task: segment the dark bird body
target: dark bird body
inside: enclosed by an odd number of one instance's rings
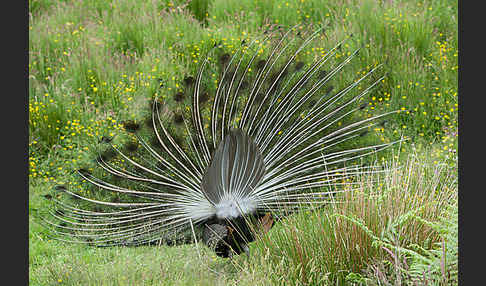
[[[150,118],[143,125],[131,120],[124,123],[129,139],[124,148],[114,144],[113,140],[99,140],[106,150],[96,157],[97,166],[92,172],[84,168],[78,171],[91,195],[78,193],[65,187],[58,189],[81,202],[75,203],[50,198],[62,212],[51,212],[52,218],[44,220],[58,238],[101,246],[186,243],[200,239],[220,256],[226,257],[248,251],[248,243],[255,240],[258,235],[269,230],[276,218],[293,212],[326,204],[331,196],[337,192],[344,177],[369,172],[369,168],[359,165],[359,160],[393,144],[358,144],[359,140],[388,113],[362,119],[356,114],[362,110],[364,97],[383,77],[372,78],[376,68],[350,84],[334,92],[331,83],[358,51],[340,61],[334,60],[340,43],[324,55],[310,59],[303,50],[318,38],[319,30],[304,38],[293,35],[292,28],[280,38],[267,33],[263,39],[249,43],[232,55],[215,46],[212,52],[220,56],[206,57],[196,76],[185,76],[185,90],[171,93],[162,86],[161,90],[173,99],[162,101],[154,97]],[[212,79],[208,74],[219,74],[217,86],[211,90]],[[260,53],[262,42],[269,46],[265,53]],[[364,89],[365,80],[372,80]]]

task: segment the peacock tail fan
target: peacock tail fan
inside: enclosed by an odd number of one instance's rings
[[[343,51],[348,38],[329,47],[322,46],[326,36],[322,29],[313,30],[297,26],[286,30],[277,29],[244,43],[236,50],[228,50],[216,43],[195,72],[183,76],[175,90],[162,85],[149,102],[145,118],[123,121],[124,134],[114,138],[103,136],[94,147],[93,164],[77,170],[82,192],[61,185],[54,191],[63,193],[67,199],[49,198],[54,204],[49,216],[42,220],[57,239],[101,246],[164,243],[168,244],[189,243],[201,239],[221,256],[230,256],[230,250],[240,253],[247,250],[246,244],[256,238],[252,231],[259,220],[266,232],[274,221],[268,214],[278,217],[303,209],[319,207],[329,202],[336,193],[349,190],[350,183],[342,183],[345,178],[378,171],[365,163],[377,153],[400,141],[379,144],[368,136],[374,128],[382,128],[386,118],[397,111],[371,115],[364,112],[371,92],[385,78],[378,64],[360,75],[346,73],[347,64],[358,54],[359,50]]]

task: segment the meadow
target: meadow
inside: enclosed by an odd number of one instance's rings
[[[458,54],[457,1],[297,0],[292,1],[218,0],[185,1],[121,0],[29,0],[29,285],[457,285],[457,220]],[[242,43],[262,34],[270,26],[292,27],[297,24],[325,27],[326,39],[323,44],[334,43],[352,34],[348,49],[361,48],[359,55],[350,63],[342,77],[346,80],[377,64],[383,64],[385,78],[369,96],[365,112],[371,114],[392,110],[401,110],[394,120],[375,132],[377,140],[387,142],[398,136],[408,139],[392,152],[376,159],[376,163],[390,170],[380,178],[360,177],[358,190],[344,194],[343,202],[314,213],[302,213],[282,221],[263,237],[250,245],[251,257],[240,256],[230,260],[221,259],[200,245],[123,248],[96,248],[53,241],[35,220],[48,205],[43,198],[59,183],[76,187],[77,180],[71,172],[90,160],[90,148],[104,136],[114,136],[122,132],[122,120],[141,118],[141,107],[155,94],[164,95],[163,90],[177,90],[184,75],[196,69],[208,51],[217,43],[230,51],[238,49]]]

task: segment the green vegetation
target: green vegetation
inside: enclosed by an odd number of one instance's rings
[[[225,0],[199,1],[95,0],[75,1],[29,0],[29,245],[30,285],[195,285],[267,285],[271,284],[312,285],[394,285],[395,281],[434,285],[445,285],[457,279],[457,146],[458,83],[457,1],[411,1],[303,0],[285,1]],[[375,132],[379,139],[386,141],[402,135],[409,139],[398,151],[379,159],[390,171],[374,183],[369,176],[360,178],[362,184],[358,191],[344,195],[345,203],[334,204],[317,212],[299,214],[281,222],[265,237],[251,245],[251,259],[241,256],[231,260],[219,259],[202,246],[120,248],[98,249],[51,240],[34,219],[47,206],[42,197],[56,184],[77,184],[71,171],[91,160],[90,153],[102,136],[119,136],[123,120],[139,119],[148,99],[157,94],[163,97],[178,90],[183,77],[194,72],[209,50],[217,43],[229,52],[241,48],[241,43],[262,35],[271,26],[291,27],[297,24],[325,27],[321,47],[325,50],[352,34],[336,58],[361,47],[360,53],[343,71],[342,80],[348,82],[378,64],[383,64],[384,81],[369,95],[366,113],[401,110],[395,120]],[[323,52],[316,47],[315,53]]]
[[[263,238],[263,243],[257,244],[258,254],[266,258],[257,267],[266,268],[273,282],[283,285],[285,281],[299,281],[304,285],[342,285],[352,282],[357,282],[374,285],[380,281],[384,286],[393,281],[414,282],[423,285],[438,285],[431,282],[439,282],[449,286],[451,282],[457,283],[457,214],[452,206],[449,210],[450,202],[457,201],[457,192],[454,171],[445,165],[434,166],[424,158],[411,154],[403,164],[396,162],[386,168],[387,172],[380,176],[376,175],[359,178],[359,187],[354,186],[355,191],[345,193],[344,198],[323,211],[302,213],[283,222],[268,236]],[[447,250],[456,255],[447,254],[447,263],[440,269],[441,259],[445,259],[446,253],[442,254],[442,248],[428,252],[447,237],[448,241]],[[455,229],[451,229],[456,219]]]

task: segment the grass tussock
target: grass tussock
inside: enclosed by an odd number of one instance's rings
[[[395,163],[382,175],[363,176],[358,182],[358,187],[353,191],[347,192],[324,210],[302,213],[285,220],[257,245],[258,255],[266,258],[261,260],[271,273],[272,280],[277,284],[285,285],[290,280],[296,283],[292,285],[314,285],[325,282],[331,285],[339,285],[356,280],[356,277],[366,277],[364,270],[378,262],[397,265],[396,257],[400,257],[400,263],[410,264],[425,249],[432,249],[442,242],[441,233],[434,224],[443,224],[444,211],[453,203],[457,201],[457,184],[454,172],[445,165],[424,164],[415,157],[410,157],[403,166]],[[431,272],[425,271],[419,275],[432,276]],[[393,281],[394,277],[389,277],[389,281]]]

